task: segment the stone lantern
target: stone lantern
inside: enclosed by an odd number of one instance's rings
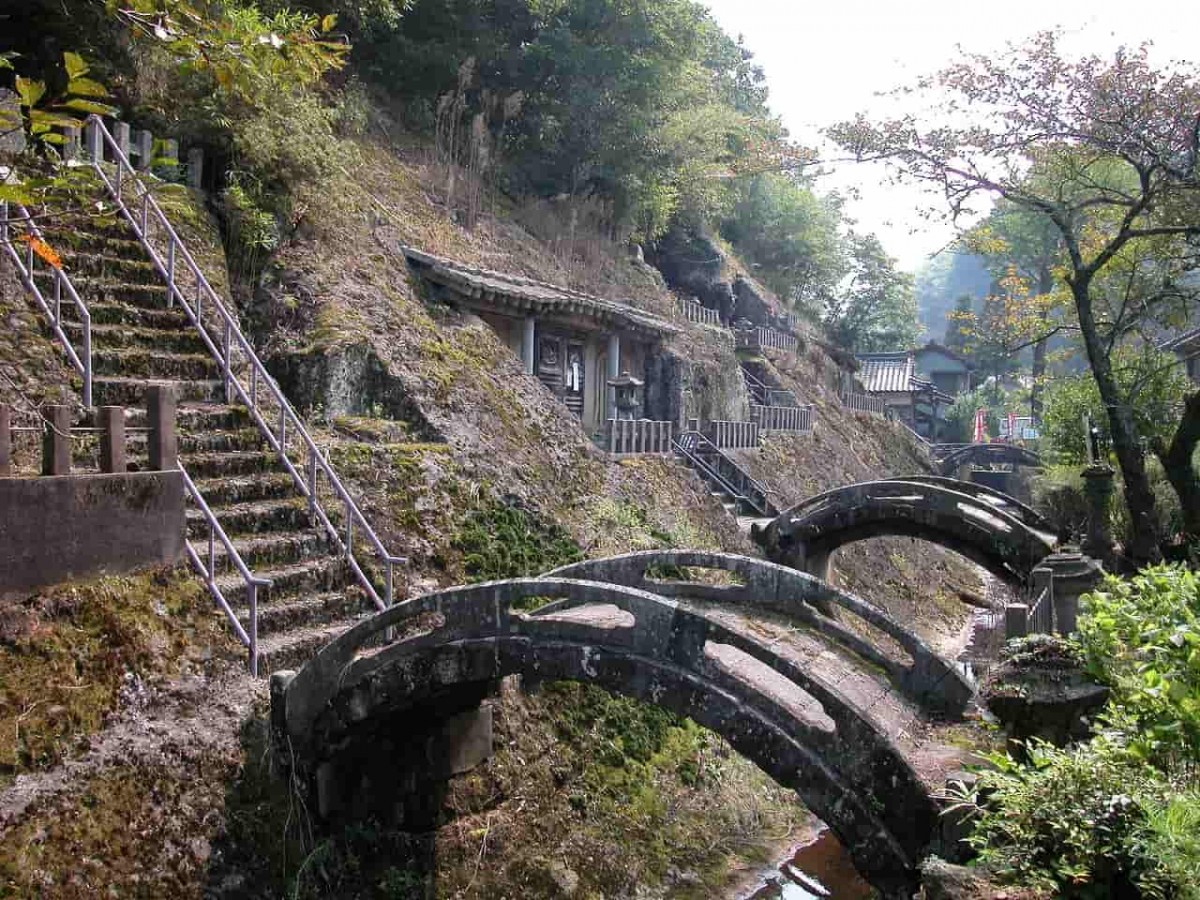
[[[640,404],[640,392],[644,382],[631,376],[628,372],[623,372],[619,377],[607,380],[607,384],[614,392],[615,418],[619,420],[634,420]]]

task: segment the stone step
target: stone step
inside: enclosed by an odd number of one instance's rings
[[[108,405],[132,407],[144,406],[148,387],[153,384],[168,385],[173,387],[177,401],[205,401],[216,402],[224,399],[224,384],[220,381],[178,380],[154,378],[137,378],[106,376],[93,378],[93,403],[98,406]]]
[[[219,515],[220,509],[229,506],[272,500],[295,499],[299,496],[297,488],[290,474],[283,472],[266,472],[234,477],[227,476],[208,479],[195,478],[197,488],[215,514]]]
[[[162,284],[162,278],[139,244],[133,244],[137,252],[115,254],[99,250],[68,250],[62,254],[65,270],[74,283],[77,278],[88,278],[114,282],[146,284]]]
[[[91,332],[93,350],[138,349],[205,355],[210,355],[197,330],[190,328],[163,328],[147,327],[130,324],[101,324],[93,321]],[[81,346],[83,326],[75,321],[66,321],[64,327],[74,346]]]
[[[369,614],[375,608],[361,598],[361,591],[347,591],[320,594],[284,602],[260,602],[258,606],[258,634],[260,638],[283,638],[287,632],[312,628]],[[249,622],[249,608],[243,604],[230,604],[242,624]]]
[[[362,620],[361,615],[325,623],[321,623],[301,628],[294,628],[284,632],[267,636],[259,645],[260,660],[259,671],[262,677],[267,678],[275,671],[298,668],[322,648]]]
[[[269,532],[231,537],[231,541],[238,554],[251,569],[256,571],[268,567],[298,563],[326,557],[332,548],[326,536],[312,528],[304,531],[282,532]],[[228,553],[223,543],[218,542],[215,548],[215,555],[219,565]]]
[[[89,299],[81,295],[81,299],[85,300],[93,326],[102,325],[120,325],[174,332],[181,334],[196,334],[195,330],[181,308],[158,308],[154,309],[113,301]],[[73,304],[63,304],[63,318],[67,323],[77,322],[78,318]]]
[[[167,309],[166,297],[167,292],[164,284],[142,284],[122,281],[118,279],[98,278],[83,276],[72,276],[71,281],[80,297],[89,306],[89,312],[93,303],[116,303],[148,309]],[[52,274],[45,271],[35,272],[35,278],[44,291],[47,286],[52,286]]]
[[[261,450],[259,451],[239,451],[189,454],[184,460],[184,466],[193,479],[205,479],[283,471],[279,455],[273,451]]]
[[[148,256],[143,246],[133,235],[126,225],[122,225],[104,232],[88,228],[74,229],[62,227],[42,227],[43,232],[48,243],[66,257],[67,254],[97,254],[132,260],[148,260]]]
[[[181,435],[213,431],[231,431],[247,429],[253,429],[256,434],[261,434],[253,424],[248,410],[241,406],[233,406],[221,403],[187,402],[177,403],[176,418]],[[126,427],[142,427],[146,426],[147,414],[143,407],[133,407],[126,410]]]
[[[271,499],[214,507],[206,497],[221,526],[229,536],[282,531],[295,531],[311,527],[307,504],[303,498]],[[207,538],[208,530],[207,521],[199,509],[189,508],[187,512],[188,536],[198,538]]]
[[[93,348],[93,371],[99,375],[139,376],[177,380],[214,380],[220,378],[221,369],[217,361],[208,354],[191,354],[156,351],[141,348],[123,349],[97,349]]]
[[[277,566],[253,568],[255,576],[272,580],[272,587],[268,593],[271,602],[339,590],[348,583],[346,565],[340,556],[323,556],[319,558]],[[224,594],[229,597],[233,591],[242,591],[244,583],[239,572],[234,571],[218,576],[217,583]]]

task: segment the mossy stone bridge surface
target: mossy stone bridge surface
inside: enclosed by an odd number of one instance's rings
[[[1040,515],[1008,495],[977,484],[942,477],[918,476],[852,484],[810,498],[781,513],[774,521],[754,531],[754,538],[774,561],[826,578],[831,554],[840,547],[866,538],[893,535],[910,536],[934,542],[969,557],[1008,583],[1024,585],[1037,564],[1056,549],[1059,538],[1052,525]]]
[[[799,572],[749,557],[693,551],[653,551],[576,564],[542,576],[456,588],[415,598],[365,620],[326,647],[297,672],[278,672],[272,681],[272,718],[283,755],[312,794],[312,806],[324,816],[361,815],[389,809],[388,784],[398,773],[371,761],[398,734],[410,741],[431,718],[453,719],[510,674],[527,680],[585,680],[686,715],[714,731],[805,801],[843,840],[861,871],[888,897],[912,896],[917,863],[938,837],[939,809],[935,796],[962,753],[942,738],[945,720],[957,717],[972,695],[972,685],[913,634],[871,605]],[[717,570],[694,582],[696,569]]]

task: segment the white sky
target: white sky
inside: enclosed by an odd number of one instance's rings
[[[1191,0],[1140,0],[1134,4],[1109,0],[1011,0],[998,6],[952,0],[831,0],[819,4],[784,0],[702,0],[729,34],[742,37],[767,75],[772,110],[781,116],[795,140],[816,146],[819,129],[865,110],[886,111],[886,101],[875,95],[940,69],[961,47],[968,52],[992,52],[1046,28],[1063,28],[1069,51],[1106,53],[1121,45],[1153,41],[1155,58],[1194,60],[1200,49],[1200,5]],[[949,222],[924,220],[917,212],[932,201],[914,188],[889,184],[881,167],[846,164],[822,182],[823,189],[857,188],[858,198],[848,202],[848,212],[862,230],[874,231],[906,270],[915,270],[928,255],[944,247],[954,234]]]

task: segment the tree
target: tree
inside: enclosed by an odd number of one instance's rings
[[[1157,70],[1150,65],[1145,47],[1119,50],[1110,60],[1092,56],[1075,61],[1061,55],[1053,32],[1036,35],[1026,48],[1014,48],[999,56],[969,55],[918,86],[918,91],[937,91],[946,99],[931,111],[942,120],[933,122],[912,116],[873,123],[863,115],[830,129],[831,136],[859,159],[889,160],[906,176],[938,187],[955,217],[974,212],[973,204],[981,197],[999,198],[1051,221],[1066,259],[1057,277],[1069,292],[1086,352],[1108,418],[1114,453],[1121,469],[1134,537],[1127,551],[1141,562],[1158,557],[1152,526],[1155,503],[1130,405],[1121,395],[1112,365],[1097,302],[1105,277],[1118,258],[1182,258],[1188,241],[1200,234],[1200,216],[1194,215],[1200,184],[1200,80],[1194,67]],[[945,115],[969,109],[969,121],[947,125]],[[1130,296],[1117,307],[1129,312],[1144,299]],[[1035,164],[1046,176],[1032,180],[1025,176]],[[1192,428],[1190,417],[1180,427]]]
[[[974,333],[973,323],[975,319],[974,300],[968,293],[959,296],[955,302],[954,309],[947,315],[946,328],[943,340],[943,345],[968,360],[973,356],[973,347],[971,339]]]
[[[847,239],[849,258],[849,278],[845,286],[828,297],[824,313],[825,325],[831,337],[839,344],[856,352],[900,349],[913,346],[920,331],[912,277],[896,269],[896,260],[887,254],[876,236],[851,232]]]

